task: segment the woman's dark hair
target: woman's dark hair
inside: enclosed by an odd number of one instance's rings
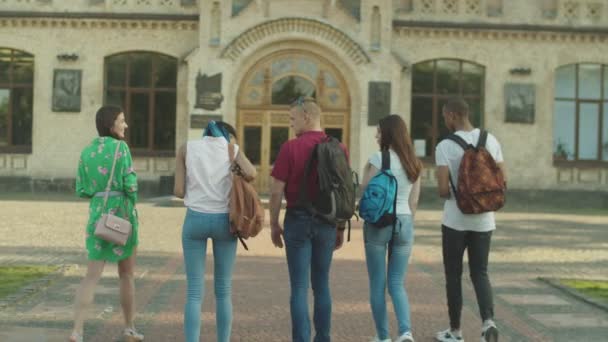
[[[235,131],[234,127],[227,123],[222,121],[216,121],[216,125],[220,127],[220,128],[224,128],[228,133],[236,138],[237,138],[236,129]]]
[[[392,114],[383,118],[379,121],[379,125],[381,136],[381,140],[380,144],[381,150],[387,150],[391,147],[401,161],[402,166],[405,170],[408,178],[413,184],[418,178],[422,169],[422,164],[415,154],[412,142],[405,123],[403,119],[398,115]]]
[[[120,138],[113,134],[111,129],[114,125],[115,121],[119,115],[123,112],[122,108],[115,106],[103,106],[96,112],[96,126],[98,133],[100,137],[104,137],[109,136],[118,139]]]

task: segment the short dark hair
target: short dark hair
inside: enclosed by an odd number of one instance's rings
[[[457,114],[461,117],[468,117],[469,113],[469,107],[467,103],[464,99],[460,98],[451,98],[444,104],[443,109],[444,111],[448,112],[452,112]]]
[[[236,138],[237,138],[236,129],[235,131],[234,127],[227,123],[223,121],[216,121],[216,125],[217,125],[220,127],[225,129],[228,133]]]

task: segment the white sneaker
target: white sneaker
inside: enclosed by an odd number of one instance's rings
[[[437,332],[435,337],[437,341],[444,342],[464,342],[464,340],[460,333],[461,332],[456,333],[452,331],[452,330],[448,328],[448,329],[438,332]]]
[[[486,320],[483,325],[482,330],[480,342],[497,342],[498,340],[498,330],[495,323],[491,320]]]
[[[414,339],[412,334],[411,331],[407,331],[409,332],[406,332],[396,339],[395,342],[414,342]]]
[[[381,338],[380,340],[377,336],[370,342],[392,342],[392,340],[390,338],[381,340]]]
[[[126,328],[123,333],[125,341],[128,342],[140,342],[144,340],[144,335],[138,332],[133,328]]]

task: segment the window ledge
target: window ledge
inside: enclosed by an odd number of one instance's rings
[[[172,157],[172,158],[176,156],[175,150],[166,151],[162,151],[140,150],[135,150],[131,150],[132,157],[154,157],[163,158]]]
[[[426,156],[424,157],[418,157],[422,162],[424,167],[436,167],[435,160],[433,157]]]
[[[590,160],[569,160],[553,159],[553,167],[564,168],[600,168],[598,167],[604,168],[608,168],[608,161]]]
[[[32,146],[0,146],[0,153],[9,154],[32,154]]]

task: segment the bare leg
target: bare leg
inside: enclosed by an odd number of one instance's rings
[[[75,301],[74,322],[74,326],[73,331],[81,335],[83,334],[84,317],[85,311],[88,305],[89,305],[93,302],[95,288],[102,275],[105,264],[105,261],[89,261],[87,268],[87,273],[85,277],[82,281],[76,293]]]
[[[136,252],[135,248],[132,255],[128,258],[119,262],[118,267],[120,282],[120,299],[126,328],[134,328],[135,300],[134,275]]]

